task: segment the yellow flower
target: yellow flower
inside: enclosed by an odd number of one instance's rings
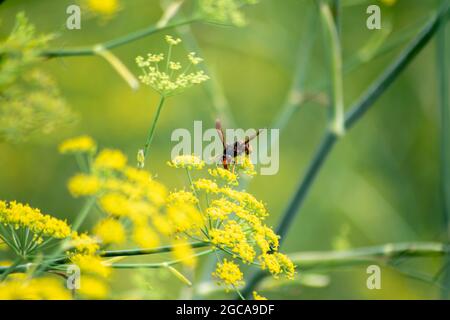
[[[35,235],[32,235],[32,240],[38,243],[42,242],[44,237],[49,237],[59,239],[63,239],[69,236],[71,232],[69,225],[64,221],[60,220],[49,215],[42,214],[39,209],[32,208],[28,205],[19,203],[12,201],[8,203],[0,200],[0,223],[9,225],[15,229],[22,228],[27,228]]]
[[[197,204],[198,200],[192,192],[185,191],[181,190],[182,191],[171,192],[167,198],[167,203],[170,205],[181,203],[186,203]]]
[[[259,257],[262,267],[263,270],[268,269],[271,274],[277,275],[282,272],[282,270],[277,258],[276,255],[268,253],[264,253]]]
[[[208,179],[199,179],[193,183],[194,187],[199,190],[203,190],[207,192],[208,193],[216,193],[219,191],[219,187],[218,186],[215,182]]]
[[[180,70],[182,67],[180,63],[179,62],[175,62],[171,61],[169,63],[169,68],[172,70]]]
[[[69,244],[69,247],[71,247],[75,249],[78,253],[82,253],[86,255],[92,255],[96,253],[99,249],[98,241],[87,234],[86,233],[78,234],[77,232],[73,232],[71,236],[71,240]]]
[[[136,57],[136,64],[142,69],[143,73],[139,78],[141,82],[152,87],[155,90],[163,96],[170,96],[178,93],[186,89],[195,85],[200,84],[208,80],[210,78],[202,71],[187,72],[193,65],[197,65],[202,59],[195,56],[195,53],[188,54],[188,58],[190,65],[183,68],[182,63],[171,61],[172,47],[180,43],[181,39],[176,39],[171,36],[166,36],[166,41],[169,45],[167,60],[164,67],[159,64],[165,59],[164,54],[148,54],[146,58],[140,56]]]
[[[283,254],[278,252],[272,253],[265,253],[259,256],[260,263],[263,270],[268,269],[271,274],[276,278],[281,274],[285,273],[286,277],[290,279],[294,278],[295,272],[295,266],[292,262],[287,256]]]
[[[159,214],[154,214],[151,219],[153,226],[162,234],[166,236],[167,236],[171,235],[174,231],[172,224],[168,221],[167,217]]]
[[[166,35],[165,38],[166,42],[170,45],[176,45],[180,43],[181,43],[181,39],[180,38],[176,38],[176,39],[169,35]]]
[[[245,262],[250,263],[254,260],[256,253],[252,246],[247,242],[246,235],[242,228],[240,224],[233,220],[229,220],[222,229],[212,229],[208,232],[212,243],[220,247],[227,247],[241,259]]]
[[[72,263],[77,265],[81,270],[83,274],[87,273],[97,275],[106,278],[111,274],[111,268],[104,263],[100,257],[94,255],[84,254],[80,254],[79,253],[71,255],[70,259]]]
[[[214,220],[218,219],[219,220],[223,220],[227,218],[229,214],[230,214],[234,211],[237,211],[238,208],[236,204],[226,199],[222,198],[221,199],[217,199],[212,201],[211,205],[208,209],[207,207],[206,213]]]
[[[288,279],[293,279],[295,274],[295,266],[288,256],[282,253],[276,252],[277,258],[283,270],[283,271]]]
[[[266,300],[268,299],[260,295],[255,291],[253,291],[253,294],[254,300]]]
[[[228,197],[233,200],[238,202],[240,206],[250,211],[255,215],[262,219],[268,215],[267,211],[264,204],[256,199],[253,195],[243,191],[238,191],[227,187],[220,189],[220,192]]]
[[[380,0],[382,3],[388,6],[392,6],[396,4],[397,0]]]
[[[87,7],[88,7],[90,11],[96,14],[99,14],[104,16],[109,17],[113,15],[120,9],[120,5],[118,0],[86,0]]]
[[[213,244],[221,246],[233,247],[237,244],[241,242],[246,242],[246,236],[240,224],[233,220],[229,220],[222,229],[211,229],[209,232],[210,237]]]
[[[121,244],[125,242],[126,237],[124,228],[120,222],[114,219],[108,218],[100,221],[94,228],[94,233],[101,239],[104,244]]]
[[[19,276],[20,277],[10,277],[5,281],[0,283],[0,300],[67,300],[71,299],[71,295],[69,291],[65,289],[63,283],[54,278],[48,277],[29,279]]]
[[[133,237],[133,241],[138,245],[143,248],[152,248],[158,246],[160,242],[159,239],[158,235],[147,225],[139,225],[134,227],[132,237]]]
[[[243,171],[243,173],[249,176],[254,176],[257,174],[254,167],[253,163],[251,161],[249,156],[241,156],[236,158],[236,163],[239,169]]]
[[[222,263],[218,263],[215,271],[212,275],[217,278],[227,286],[239,286],[243,284],[243,274],[240,270],[238,265],[231,261],[227,261],[225,258]]]
[[[175,168],[186,168],[190,170],[195,169],[199,170],[203,168],[205,164],[200,158],[194,155],[179,155],[181,156],[177,156],[170,161],[168,163],[169,166]]]
[[[95,142],[91,137],[84,135],[82,136],[81,136],[66,140],[59,145],[59,152],[63,154],[72,153],[80,153],[84,152],[91,153],[95,152],[95,151],[97,147]]]
[[[209,169],[208,171],[211,176],[220,178],[222,180],[228,184],[233,185],[238,185],[238,176],[234,173],[230,171],[219,167],[215,169]]]
[[[198,233],[200,228],[204,222],[203,218],[199,211],[193,206],[188,204],[176,204],[178,205],[170,206],[167,210],[167,217],[172,223],[176,232],[184,232],[190,230]]]
[[[76,291],[80,294],[90,299],[105,299],[108,294],[108,288],[104,281],[95,277],[89,276],[82,276],[80,279],[80,288]]]
[[[197,261],[195,255],[195,253],[192,248],[187,242],[180,240],[174,242],[174,248],[172,253],[176,260],[181,260],[181,262],[185,265],[189,267],[195,267]]]
[[[100,180],[96,176],[83,174],[77,174],[69,180],[68,188],[73,197],[94,195],[100,190],[101,184]]]
[[[0,266],[3,267],[8,267],[12,265],[13,264],[12,261],[8,260],[2,260],[4,261],[0,261]]]
[[[124,168],[127,162],[127,158],[121,151],[112,149],[103,149],[97,156],[94,161],[94,167],[98,169],[108,169],[119,170]]]
[[[236,254],[244,263],[251,263],[254,261],[256,253],[254,249],[248,242],[243,241],[238,243],[232,248],[232,252]]]
[[[99,201],[102,208],[105,212],[113,216],[121,217],[123,216],[127,216],[131,214],[131,210],[130,203],[126,197],[118,193],[108,193],[101,197]]]
[[[199,57],[197,57],[195,52],[191,52],[188,54],[188,58],[190,62],[194,65],[196,65],[203,61],[203,59]]]

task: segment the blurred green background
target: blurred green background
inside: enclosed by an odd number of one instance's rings
[[[340,247],[357,247],[404,241],[444,241],[439,168],[439,114],[435,59],[436,53],[434,39],[381,98],[366,116],[339,142],[326,162],[285,242],[283,251],[330,250]],[[63,96],[81,118],[76,125],[45,136],[36,136],[22,144],[0,143],[0,198],[25,202],[46,212],[72,220],[83,203],[70,196],[64,185],[77,169],[74,159],[57,154],[57,145],[65,138],[88,133],[102,146],[123,149],[132,161],[145,138],[158,101],[157,94],[144,85],[135,93],[102,58],[89,56],[51,59],[41,66],[57,80]],[[244,128],[269,127],[280,111],[292,82],[298,53],[312,35],[315,43],[305,71],[305,93],[326,94],[329,75],[320,23],[315,34],[304,33],[308,17],[317,10],[311,0],[261,0],[259,4],[244,9],[248,22],[247,27],[239,28],[197,23],[192,28],[208,68],[212,71],[228,102],[237,127]],[[64,48],[102,42],[155,23],[163,13],[158,0],[122,0],[122,10],[110,21],[82,17],[82,30],[66,30],[65,23],[67,18],[66,9],[75,0],[12,0],[0,5],[0,37],[8,36],[17,12],[24,11],[40,33],[58,32],[58,38],[51,43],[51,48]],[[328,115],[327,106],[313,101],[300,106],[280,135],[280,172],[273,176],[257,176],[249,186],[249,190],[266,203],[271,213],[269,224],[275,226],[305,170],[325,128]],[[320,288],[294,285],[263,293],[269,298],[316,299],[430,299],[439,297],[439,287],[413,279],[389,268],[383,268],[382,290],[367,290],[365,267],[351,267],[330,272],[330,285]],[[171,150],[170,134],[176,128],[193,128],[193,120],[204,120],[204,127],[212,127],[216,115],[204,86],[198,86],[169,100],[162,113],[152,148],[150,170],[171,188],[184,186],[184,176],[166,166]],[[381,4],[383,28],[391,25],[392,31],[385,43],[397,39],[411,39],[438,6],[435,0],[399,0],[393,7]],[[366,29],[366,6],[376,1],[363,1],[351,6],[343,0],[342,33],[344,62],[349,63],[377,32]],[[395,58],[407,42],[401,42],[392,50],[345,73],[345,106],[350,105]],[[136,75],[140,73],[134,62],[135,56],[165,50],[162,32],[112,50]],[[142,275],[149,287],[159,289],[153,297],[175,298],[180,287],[177,281],[155,270]],[[401,268],[433,275],[442,265],[441,259],[429,259],[402,262]],[[132,272],[119,271],[115,286],[124,292],[130,288],[130,279],[138,276]]]

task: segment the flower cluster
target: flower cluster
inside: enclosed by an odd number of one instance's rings
[[[219,23],[230,23],[236,26],[240,27],[245,26],[246,22],[244,14],[241,11],[241,7],[245,5],[249,5],[256,4],[259,0],[200,0],[199,2],[202,13],[206,19],[218,22]]]
[[[164,54],[148,54],[146,58],[139,56],[136,59],[137,65],[142,69],[143,73],[139,78],[143,83],[150,86],[160,94],[163,96],[170,96],[180,92],[194,85],[203,83],[210,78],[202,71],[196,71],[190,72],[190,69],[194,66],[200,63],[203,60],[197,56],[193,51],[186,56],[190,63],[184,68],[180,62],[171,60],[172,58],[172,48],[180,43],[181,39],[171,37],[173,36],[166,36],[166,41],[169,47],[166,60]],[[160,65],[164,63],[164,66]]]
[[[241,161],[241,165],[235,164],[232,171],[219,167],[207,170],[209,177],[192,180],[190,170],[202,168],[203,166],[193,166],[194,163],[201,163],[200,159],[194,159],[196,156],[186,156],[173,159],[168,165],[177,168],[187,168],[192,192],[185,192],[177,194],[177,198],[195,203],[203,215],[204,225],[200,226],[200,230],[188,230],[187,234],[193,237],[201,237],[202,241],[211,243],[213,247],[231,257],[231,260],[218,261],[217,268],[213,274],[227,289],[240,287],[244,282],[244,277],[237,262],[259,266],[262,270],[267,270],[276,278],[283,275],[289,278],[293,278],[295,271],[295,267],[291,260],[284,254],[278,252],[279,238],[270,227],[263,223],[268,214],[265,205],[248,192],[236,190],[235,188],[238,184],[239,172],[253,171],[253,166],[249,167],[250,160]],[[207,199],[203,205],[200,199]],[[206,194],[203,198],[200,193]]]
[[[71,299],[71,294],[63,285],[63,283],[55,278],[50,277],[46,277],[27,279],[25,274],[21,274],[8,277],[6,281],[0,283],[0,300],[16,300],[20,299],[31,300],[67,300]]]
[[[96,144],[95,142],[91,137],[84,135],[85,136],[81,136],[71,139],[69,139],[60,144],[59,148],[59,152],[63,154],[76,153],[80,153],[89,152],[87,153],[95,152],[96,148]]]
[[[23,255],[29,254],[42,245],[47,244],[54,239],[63,239],[71,236],[71,230],[69,226],[66,222],[45,214],[41,213],[39,209],[33,208],[26,204],[18,203],[14,201],[8,202],[0,201],[0,237],[4,242],[8,244],[19,253]],[[20,235],[25,233],[25,236]]]
[[[95,197],[100,208],[105,214],[105,218],[99,221],[93,229],[93,234],[100,240],[102,245],[122,245],[131,240],[140,247],[147,248],[153,248],[159,245],[164,241],[171,241],[178,249],[173,252],[175,258],[179,259],[184,256],[183,262],[187,265],[194,265],[193,258],[189,256],[190,249],[186,242],[174,236],[196,228],[204,222],[195,205],[195,198],[190,192],[178,191],[169,193],[166,187],[145,170],[135,168],[127,165],[127,158],[121,151],[112,149],[104,149],[95,154],[89,154],[91,148],[85,148],[85,157],[92,157],[89,173],[80,173],[73,176],[68,183],[69,190],[74,197]],[[60,150],[64,150],[63,146],[72,145],[72,141],[82,141],[79,139],[71,140],[61,143]],[[82,140],[88,140],[85,136]],[[188,252],[183,256],[182,252]]]
[[[170,167],[177,168],[197,169],[200,170],[205,166],[205,162],[200,159],[194,155],[181,155],[174,158],[170,161],[167,163]]]
[[[36,251],[44,249],[58,240],[61,248],[61,253],[69,258],[72,263],[77,265],[82,272],[83,278],[82,284],[77,294],[87,298],[105,298],[108,292],[106,280],[110,274],[110,269],[101,259],[98,253],[100,247],[97,240],[84,233],[80,234],[72,230],[66,222],[46,214],[42,214],[39,209],[32,208],[28,205],[15,202],[0,201],[0,239],[24,259],[31,259]],[[23,279],[19,276],[8,276],[6,281],[0,283],[0,299],[71,299],[71,294],[61,283],[55,279],[46,277],[40,278],[34,278],[30,275],[29,279]],[[58,264],[48,263],[47,268],[58,270]]]
[[[241,270],[241,264],[254,265],[268,271],[276,278],[283,276],[291,279],[295,273],[295,266],[287,256],[278,251],[279,244],[278,237],[264,221],[268,214],[264,204],[248,192],[237,190],[240,173],[249,170],[248,164],[242,165],[235,164],[232,171],[217,167],[204,171],[207,176],[193,178],[190,173],[194,170],[201,173],[205,163],[193,155],[177,157],[168,163],[171,167],[184,169],[188,175],[189,189],[170,191],[146,171],[129,166],[125,155],[120,150],[104,149],[97,152],[96,142],[87,136],[66,140],[59,147],[60,153],[74,153],[80,162],[85,164],[87,170],[72,177],[68,183],[69,190],[75,196],[96,200],[98,207],[106,216],[93,227],[93,236],[72,230],[66,222],[41,213],[39,209],[15,202],[0,201],[0,239],[25,259],[29,253],[54,239],[62,240],[58,257],[78,266],[82,273],[81,287],[75,294],[88,298],[101,299],[106,298],[109,291],[107,282],[111,275],[113,260],[104,260],[100,254],[107,245],[122,245],[132,242],[145,249],[153,249],[165,242],[171,244],[173,259],[191,268],[196,265],[198,256],[217,251],[228,257],[223,259],[218,253],[217,269],[211,275],[228,289],[237,289],[244,284],[244,274]],[[7,281],[0,284],[3,297],[38,298],[59,298],[70,297],[51,279],[30,277],[30,281],[18,282],[8,275]],[[191,282],[170,264],[162,263],[179,279],[186,283]],[[62,270],[60,263],[49,260],[47,267],[51,270]],[[192,247],[192,240],[210,250],[198,252]],[[48,285],[46,289],[38,287],[47,281]],[[254,299],[264,299],[255,292]]]

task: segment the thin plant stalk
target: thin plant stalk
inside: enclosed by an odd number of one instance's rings
[[[121,37],[95,45],[75,48],[59,49],[50,49],[42,51],[41,55],[48,58],[61,57],[79,56],[94,55],[96,54],[96,47],[100,46],[105,49],[109,50],[132,42],[153,34],[159,32],[171,29],[180,26],[196,22],[201,21],[201,17],[191,17],[186,19],[166,24],[162,26],[152,25],[146,28],[133,32]]]
[[[144,146],[144,159],[146,159],[149,152],[150,146],[154,137],[154,135],[157,123],[160,116],[161,111],[165,101],[165,97],[161,94],[160,98],[154,118],[148,134],[146,142]]]
[[[450,242],[450,154],[450,113],[449,94],[448,96],[450,82],[449,81],[449,62],[448,64],[449,46],[447,29],[446,23],[441,23],[436,39],[437,47],[437,67],[438,89],[440,110],[441,126],[440,130],[441,136],[440,164],[441,170],[441,189],[443,216],[443,226],[444,236],[447,242]],[[450,256],[444,259],[443,268],[441,298],[448,299],[450,291],[448,285],[450,282]],[[443,3],[447,1],[449,0],[444,0]]]
[[[101,46],[97,46],[95,49],[96,55],[100,56],[106,60],[114,69],[126,82],[130,86],[132,90],[137,90],[139,87],[139,83],[135,76],[131,72],[120,59],[116,56],[110,51]]]
[[[326,41],[331,53],[329,56],[329,64],[331,68],[331,78],[333,103],[332,114],[332,119],[330,125],[331,131],[339,136],[343,135],[345,130],[344,123],[344,103],[342,55],[338,30],[333,17],[330,7],[325,2],[321,2],[320,5],[321,18]]]

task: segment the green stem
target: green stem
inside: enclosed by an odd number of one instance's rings
[[[344,105],[342,59],[341,47],[338,30],[330,8],[325,2],[321,2],[320,7],[322,22],[326,41],[330,49],[331,53],[329,58],[330,62],[332,80],[333,112],[330,130],[340,136],[344,134],[345,127],[344,126]]]
[[[441,161],[440,165],[441,169],[441,189],[443,213],[443,229],[446,241],[450,243],[450,154],[450,108],[448,91],[449,89],[449,72],[448,55],[450,51],[448,49],[448,36],[446,30],[446,24],[442,23],[437,34],[437,74],[439,86],[438,89],[441,119],[441,126],[440,130],[441,134]],[[441,295],[443,299],[448,299],[450,291],[446,284],[450,283],[450,256],[444,260]],[[449,0],[443,0],[444,3]]]
[[[343,251],[305,252],[293,253],[289,255],[293,262],[298,266],[300,270],[321,269],[357,265],[364,265],[368,263],[379,262],[387,263],[398,258],[409,257],[407,258],[418,257],[438,257],[443,256],[450,252],[450,247],[444,243],[430,242],[415,242],[410,243],[401,243],[387,244],[378,246],[357,248]]]
[[[0,268],[0,274],[1,274],[0,278],[0,282],[4,281],[7,277],[10,274],[15,272],[16,268],[17,268],[21,265],[19,265],[22,259],[20,258],[19,258],[15,260],[14,263],[7,267],[3,267],[3,269]]]
[[[95,45],[75,48],[63,49],[54,49],[44,50],[41,54],[42,56],[50,58],[58,57],[81,56],[92,55],[96,55],[96,47],[100,46],[105,49],[112,49],[129,43],[140,39],[155,33],[188,24],[202,20],[197,17],[193,17],[188,19],[161,26],[157,26],[153,25],[143,29],[139,30],[118,38]]]
[[[145,249],[130,249],[122,250],[104,251],[99,254],[103,257],[116,257],[144,255],[163,253],[172,252],[175,246],[163,246],[161,247]],[[195,248],[199,248],[206,247],[210,245],[208,242],[192,242],[194,243],[189,243],[190,247]]]
[[[101,57],[105,59],[114,69],[127,83],[133,90],[137,90],[139,87],[139,82],[129,69],[125,65],[118,57],[114,55],[111,51],[107,50],[101,46],[97,46],[95,49],[96,54]]]
[[[176,259],[178,260],[174,260],[158,263],[132,263],[124,264],[126,263],[119,264],[119,263],[110,265],[112,268],[121,269],[134,269],[151,268],[149,269],[156,268],[164,268],[180,263],[181,263],[186,259]],[[209,249],[193,255],[192,257],[197,257],[205,255],[210,253],[213,252],[213,249]]]
[[[157,109],[152,125],[148,134],[146,142],[144,146],[144,162],[147,157],[149,150],[149,148],[153,139],[156,127],[161,111],[165,101],[165,96],[161,95],[159,103]]]
[[[96,197],[92,197],[88,198],[78,214],[75,221],[72,226],[72,230],[74,231],[78,231],[78,230],[86,218],[96,201]]]

